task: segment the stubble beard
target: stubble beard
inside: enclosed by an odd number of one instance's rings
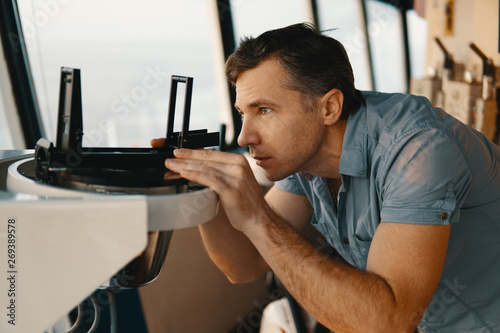
[[[269,170],[264,169],[265,175],[268,180],[272,182],[282,180],[292,175],[302,171],[306,171],[307,167],[306,166],[311,159],[313,154],[309,154],[301,158],[297,164],[297,159],[292,159],[289,161],[282,163],[278,163],[279,165],[275,167],[276,171],[272,172]],[[293,156],[292,154],[288,156]]]

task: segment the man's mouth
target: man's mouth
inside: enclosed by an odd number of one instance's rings
[[[256,160],[256,164],[261,167],[271,158],[269,157],[268,157],[254,156],[256,157],[252,157]]]

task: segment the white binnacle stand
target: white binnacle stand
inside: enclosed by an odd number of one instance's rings
[[[0,322],[0,332],[43,332],[102,285],[146,248],[148,231],[171,230],[195,226],[215,218],[218,199],[213,191],[206,189],[178,194],[156,195],[110,195],[52,187],[32,180],[20,174],[17,169],[24,160],[8,162],[7,172],[0,172],[6,183],[7,191],[0,190],[0,274],[0,306],[3,310]],[[0,164],[0,171],[5,170],[4,166]]]
[[[133,258],[143,251],[147,242],[147,205],[146,198],[141,196],[68,199],[44,199],[23,194],[17,194],[6,196],[4,191],[0,197],[0,271],[2,275],[0,279],[0,302],[2,310],[0,325],[0,332],[42,332],[87,297],[105,281],[110,278]]]
[[[208,221],[215,217],[217,208],[218,198],[216,194],[211,190],[207,188],[197,191],[175,194],[167,194],[147,195],[146,198],[148,206],[148,230],[150,231],[182,229],[199,225]],[[12,192],[34,194],[40,196],[74,198],[88,197],[121,196],[116,194],[108,195],[100,193],[54,187],[28,178],[18,172],[19,166],[32,159],[24,159],[11,164],[8,169],[7,180],[7,189]]]

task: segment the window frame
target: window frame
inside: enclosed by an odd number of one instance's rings
[[[15,146],[21,148],[34,148],[38,139],[44,136],[43,124],[41,118],[35,91],[25,44],[23,32],[16,0],[9,1],[0,1],[0,35],[11,86],[11,93],[7,87],[3,87],[4,98],[12,94],[15,102],[15,110],[4,110],[8,119],[10,119],[11,135]],[[18,116],[18,124],[22,131],[22,137],[24,142],[19,142],[21,141],[13,123],[15,118],[14,111]]]

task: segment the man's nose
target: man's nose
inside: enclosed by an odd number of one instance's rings
[[[238,145],[243,147],[258,144],[260,143],[260,136],[256,127],[255,124],[248,120],[244,120],[242,126],[241,131],[238,137]]]

